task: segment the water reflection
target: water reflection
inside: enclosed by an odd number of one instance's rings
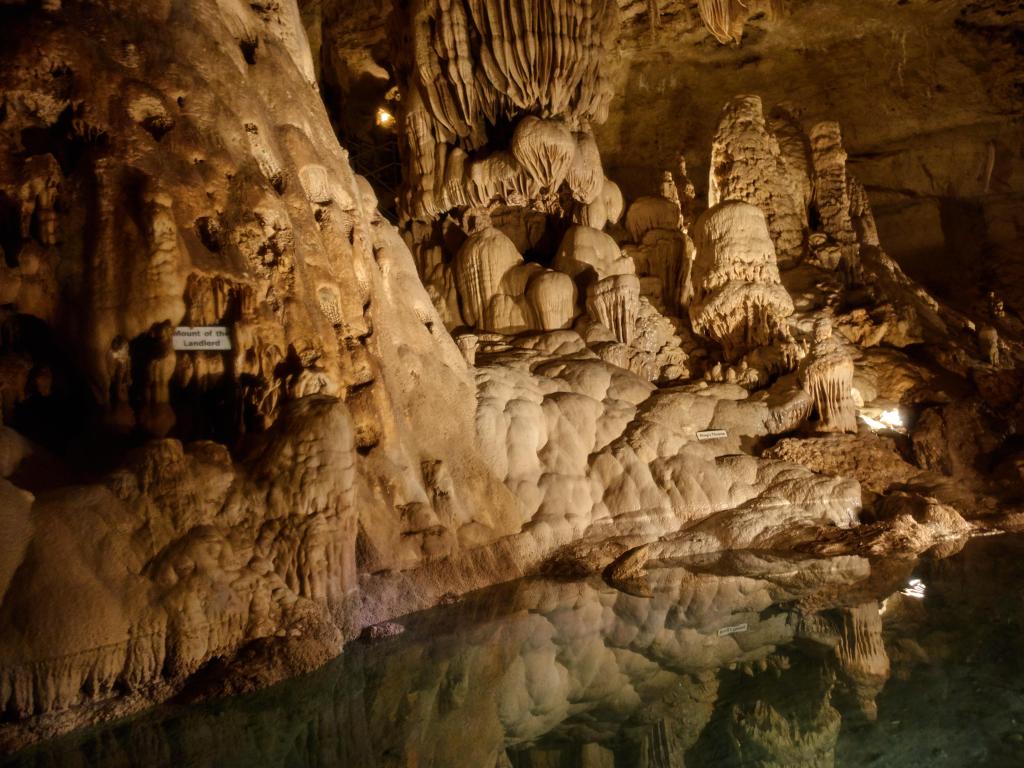
[[[1024,752],[1024,665],[1021,661],[1023,541],[1004,537],[972,542],[965,551],[945,559],[877,564],[853,557],[814,561],[739,555],[652,571],[642,595],[616,591],[597,579],[577,582],[531,581],[488,590],[458,606],[413,617],[406,634],[371,646],[358,644],[321,672],[256,695],[188,708],[165,707],[134,720],[43,745],[16,758],[17,766],[210,766],[308,766],[480,768],[674,768],[683,766],[1018,765]],[[904,594],[915,579],[927,586],[926,596]]]

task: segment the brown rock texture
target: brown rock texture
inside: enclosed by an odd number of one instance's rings
[[[842,13],[834,0],[791,2],[665,0],[647,4],[643,34],[630,0],[411,0],[405,3],[189,0],[16,3],[0,4],[0,478],[0,749],[8,749],[181,694],[187,700],[252,690],[321,665],[361,632],[387,643],[397,618],[524,575],[604,572],[644,599],[699,599],[699,578],[649,575],[661,563],[737,551],[906,553],[956,541],[977,529],[966,518],[992,512],[1019,490],[1019,369],[1024,366],[1024,332],[1012,290],[945,300],[917,282],[898,236],[891,258],[886,218],[898,209],[914,230],[925,181],[904,167],[919,150],[950,249],[977,215],[986,217],[985,246],[1013,241],[1016,172],[1011,131],[982,117],[1012,109],[1001,64],[980,75],[968,40],[999,40],[1020,21],[998,5],[937,1],[927,22],[920,5],[869,0]],[[780,754],[784,765],[831,760],[840,724],[828,681],[817,681],[814,711],[782,700],[739,699],[714,723],[738,760]],[[843,612],[829,633],[843,683],[870,715],[873,692],[888,670],[869,603]],[[950,68],[960,94],[966,70],[992,89],[955,103],[917,70],[913,29],[933,32],[956,50]],[[554,684],[532,701],[513,685],[505,713],[528,741],[537,710],[568,706],[572,693]],[[962,158],[922,141],[922,124],[936,116],[940,139],[968,137]],[[866,87],[883,78],[878,104],[900,119],[864,121]],[[691,706],[710,719],[713,694],[697,664]],[[582,583],[569,585],[619,632],[631,631]],[[963,182],[978,142],[985,142],[984,186]],[[766,618],[765,638],[792,639],[800,623]],[[880,61],[864,86],[844,69],[853,61]],[[799,678],[780,656],[739,659]],[[667,623],[656,631],[672,644],[699,641]],[[505,752],[481,739],[479,760],[495,765]],[[761,594],[773,588],[729,581],[724,588]],[[585,759],[606,764],[611,753],[595,744]],[[547,677],[552,665],[507,656]],[[662,607],[628,605],[665,623]],[[469,694],[455,680],[444,701]],[[660,653],[656,639],[636,653]]]

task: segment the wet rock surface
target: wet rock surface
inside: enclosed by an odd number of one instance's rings
[[[405,634],[376,645],[359,644],[323,670],[260,693],[194,708],[166,706],[128,722],[68,737],[23,753],[12,766],[99,764],[107,766],[214,765],[405,765],[409,759],[444,766],[536,765],[542,761],[601,759],[608,765],[871,765],[879,759],[953,767],[971,761],[1004,765],[1016,753],[1024,675],[1013,634],[1023,618],[1021,600],[999,587],[1019,580],[1021,538],[996,536],[915,559],[797,559],[741,552],[650,570],[647,596],[616,591],[598,579],[579,581],[530,580],[473,594],[459,605],[407,618]]]
[[[1001,2],[870,3],[841,12],[835,2],[652,1],[642,35],[636,2],[416,0],[407,4],[210,0],[141,3],[17,2],[0,7],[0,436],[0,744],[4,751],[157,704],[251,691],[315,669],[345,650],[376,666],[373,650],[346,642],[366,634],[415,657],[392,620],[522,576],[607,574],[630,599],[591,582],[494,593],[537,619],[537,640],[567,632],[543,604],[574,599],[601,627],[578,675],[522,651],[517,627],[503,657],[524,683],[506,695],[487,688],[498,662],[483,657],[482,686],[453,677],[435,699],[450,714],[489,690],[497,699],[474,765],[544,765],[547,733],[578,716],[577,695],[609,699],[603,718],[627,717],[672,668],[701,682],[680,706],[713,711],[712,665],[669,604],[704,600],[654,578],[679,562],[743,550],[752,558],[885,555],[898,565],[925,551],[951,552],[969,535],[1021,527],[1024,333],[1014,276],[1017,184],[1013,47],[1021,16]],[[647,756],[728,742],[736,759],[788,765],[819,762],[835,751],[842,718],[818,664],[747,657],[744,642],[728,640],[737,670],[802,681],[826,707],[750,698],[704,728],[637,724],[634,748]],[[845,602],[806,630],[825,633],[866,717],[886,671],[872,611]],[[918,221],[937,204],[944,251],[963,249],[978,218],[990,268],[954,270],[965,289],[922,277],[910,258],[935,231]],[[762,597],[734,608],[774,646],[804,637],[774,612],[777,587],[746,571],[697,589]],[[380,703],[416,722],[432,722],[432,703],[414,696]],[[605,765],[616,754],[601,732],[579,749],[581,761]],[[441,737],[420,747],[446,766],[469,757]],[[872,77],[891,120],[865,119]],[[505,754],[502,738],[541,751]],[[965,138],[963,152],[936,149],[950,138]],[[685,646],[685,662],[658,655]],[[361,109],[378,118],[359,129]]]

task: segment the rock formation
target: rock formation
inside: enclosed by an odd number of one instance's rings
[[[846,172],[847,154],[843,148],[839,124],[827,121],[814,127],[810,136],[812,145],[814,174],[814,204],[822,223],[822,229],[832,243],[838,246],[839,258],[836,262],[826,261],[825,266],[834,267],[841,265],[850,270],[858,259],[858,245],[852,219],[853,207],[851,203],[850,186]],[[863,199],[857,189],[859,201]]]
[[[800,377],[802,385],[814,401],[814,409],[818,418],[816,426],[821,432],[857,432],[857,413],[852,394],[854,371],[854,364],[850,355],[833,336],[832,326],[828,319],[822,318],[815,322],[813,344],[801,366]]]
[[[756,206],[764,212],[781,267],[798,264],[803,255],[805,234],[807,230],[807,211],[803,191],[808,186],[803,167],[785,160],[778,139],[770,129],[765,117],[760,96],[739,96],[729,102],[723,111],[712,149],[708,202],[709,208],[730,200],[746,202]]]
[[[775,249],[765,223],[765,216],[759,209],[746,203],[729,201],[711,208],[701,216],[696,225],[696,255],[690,277],[693,288],[689,312],[695,331],[720,343],[727,359],[734,360],[746,353],[786,336],[786,320],[793,312],[793,302],[781,282],[775,256]]]
[[[0,12],[0,249],[0,747],[8,749],[172,698],[258,687],[320,666],[361,634],[391,643],[392,620],[481,588],[539,573],[607,574],[644,598],[598,595],[581,581],[552,588],[578,592],[578,609],[602,615],[586,639],[614,680],[661,691],[664,670],[685,670],[687,704],[737,760],[826,762],[835,751],[839,719],[831,692],[847,692],[867,715],[889,667],[870,599],[836,607],[831,623],[789,605],[792,621],[768,613],[778,587],[662,571],[668,561],[724,557],[723,552],[912,553],[1012,522],[994,514],[1018,489],[1024,323],[995,295],[983,309],[940,301],[897,264],[837,124],[788,103],[766,111],[760,96],[716,94],[717,133],[679,149],[678,120],[660,124],[673,157],[627,191],[612,180],[626,150],[603,142],[621,3],[604,0],[413,0],[367,13],[364,4],[182,0],[176,3],[12,4]],[[581,690],[563,687],[557,665],[520,641],[532,631],[561,632],[540,599],[521,601],[530,626],[511,628],[506,666],[517,674],[492,690],[512,737],[481,738],[474,765],[510,764],[513,743],[541,762],[559,754],[540,743],[586,690],[614,717],[634,716],[636,705],[605,693],[600,675],[572,668]],[[383,109],[345,95],[338,45],[347,6],[355,23],[387,15],[390,70],[363,64],[390,84],[374,147],[337,110]],[[718,687],[738,682],[710,672],[728,660],[735,673],[790,677],[814,692],[812,707],[751,693],[713,715]],[[777,2],[684,4],[720,43],[739,44]],[[683,754],[701,734],[674,721],[667,703],[627,737],[629,755]],[[720,591],[746,596],[701,620],[705,629],[742,614],[763,648],[683,625],[680,606]],[[455,673],[422,699],[403,697],[401,723],[433,723],[433,703],[456,714],[478,694]],[[777,647],[800,633],[827,646],[828,671],[789,663]],[[599,764],[617,758],[597,733],[575,756]],[[698,216],[697,190],[686,168],[708,164],[708,209]],[[373,158],[389,146],[403,179],[389,186]],[[724,642],[711,663],[690,664],[709,639]],[[560,641],[576,659],[576,626]],[[839,557],[820,571],[864,566]],[[652,29],[672,15],[651,4]],[[448,766],[466,757],[424,750]],[[714,55],[734,56],[700,33]]]
[[[498,199],[517,205],[549,202],[567,176],[574,195],[582,204],[590,204],[600,191],[600,158],[587,131],[589,122],[604,120],[610,95],[603,59],[618,30],[618,7],[612,0],[551,4],[526,0],[503,0],[494,3],[448,2],[416,0],[405,13],[409,46],[399,64],[404,77],[401,121],[408,158],[407,209],[417,217],[431,217],[465,204],[469,196],[478,207]],[[505,155],[473,158],[472,154],[489,147],[488,125],[516,123]]]

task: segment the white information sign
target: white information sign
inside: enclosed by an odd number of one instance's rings
[[[744,623],[737,625],[724,627],[718,630],[718,635],[721,637],[748,631],[748,624]]]
[[[727,438],[728,434],[726,430],[717,429],[713,430],[698,431],[697,436],[699,441],[707,441]]]
[[[231,351],[231,339],[227,328],[222,326],[211,326],[189,327],[182,326],[176,328],[173,335],[173,346],[175,351]]]

